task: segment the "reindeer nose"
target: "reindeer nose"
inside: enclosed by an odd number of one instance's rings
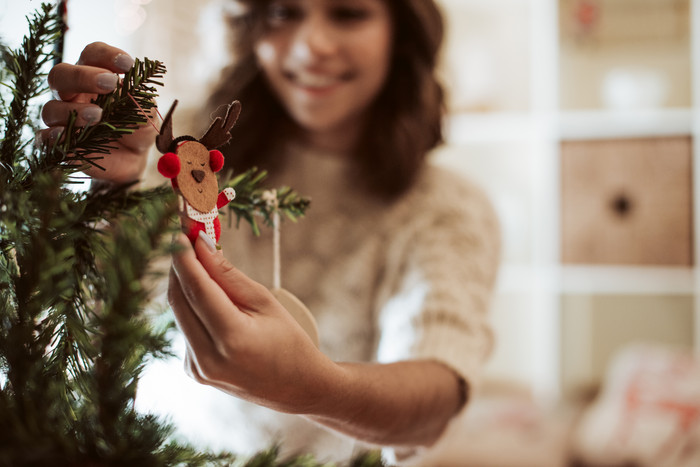
[[[196,180],[197,183],[201,183],[205,176],[205,172],[201,170],[192,170],[191,173],[192,177]]]

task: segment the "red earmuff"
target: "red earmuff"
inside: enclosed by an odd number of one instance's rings
[[[220,151],[216,150],[210,150],[210,167],[213,172],[218,172],[223,168],[224,162],[224,156]]]
[[[167,178],[171,179],[176,177],[179,173],[181,168],[180,159],[175,153],[169,152],[160,157],[157,164],[157,168],[160,174]]]

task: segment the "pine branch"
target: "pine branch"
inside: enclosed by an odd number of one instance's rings
[[[147,114],[156,107],[155,99],[157,95],[155,86],[163,86],[161,80],[166,71],[165,66],[160,62],[146,59],[141,60],[137,58],[134,65],[125,75],[119,87],[110,94],[100,95],[94,102],[103,109],[103,115],[101,123],[78,131],[64,142],[62,149],[66,152],[75,153],[75,159],[92,161],[91,154],[107,154],[113,147],[109,145],[125,134],[130,134],[143,125],[147,123],[147,117],[142,113],[141,109]],[[74,143],[71,148],[69,141]]]
[[[248,460],[242,467],[333,467],[337,464],[320,463],[310,455],[300,455],[285,459],[281,459],[279,454],[280,446],[275,446],[265,451],[260,452]],[[348,467],[386,467],[381,458],[381,453],[378,451],[369,451],[371,452],[361,453],[354,458],[348,463]]]
[[[43,92],[45,88],[45,75],[41,72],[44,67],[53,57],[50,47],[61,32],[61,26],[54,13],[52,5],[44,2],[29,21],[29,33],[24,39],[21,47],[12,53],[7,62],[7,71],[11,76],[11,87],[14,97],[10,105],[9,114],[13,116],[5,122],[5,130],[0,147],[0,171],[12,172],[15,168],[19,157],[22,153],[22,130],[27,122],[29,101]],[[4,188],[3,184],[6,177],[2,176],[0,180],[0,191]]]
[[[13,89],[8,85],[4,84],[9,82],[9,72],[10,64],[12,61],[12,56],[11,51],[5,44],[0,41],[0,132],[4,135],[7,123],[6,119],[9,117],[9,107],[5,96]]]
[[[103,305],[95,321],[99,331],[97,335],[99,352],[93,366],[94,384],[88,396],[96,410],[90,430],[85,436],[96,436],[94,448],[99,458],[111,463],[128,461],[135,443],[144,443],[144,436],[154,444],[145,452],[152,452],[165,441],[161,426],[154,423],[149,429],[129,407],[135,397],[137,384],[146,355],[159,352],[166,343],[163,335],[155,335],[143,316],[147,293],[142,280],[146,275],[150,261],[159,249],[162,233],[166,231],[175,212],[172,206],[156,201],[149,203],[141,203],[131,216],[121,220],[107,246],[109,268],[104,269],[105,277],[103,295],[98,297]],[[133,438],[138,431],[140,440]]]
[[[58,167],[70,173],[82,171],[91,166],[101,168],[99,161],[116,148],[114,142],[123,136],[132,133],[148,122],[146,115],[156,107],[155,100],[157,94],[155,86],[162,85],[161,79],[166,71],[163,63],[146,59],[135,59],[135,65],[125,74],[120,86],[111,93],[98,96],[93,102],[103,109],[102,120],[96,125],[85,127],[76,127],[77,114],[72,112],[64,130],[53,147],[49,148],[46,156],[33,165],[28,175]]]
[[[224,185],[236,189],[236,198],[228,205],[229,213],[236,216],[237,227],[242,219],[249,223],[255,235],[260,235],[260,230],[255,216],[262,217],[266,226],[273,226],[273,214],[277,210],[287,218],[294,222],[304,215],[310,204],[310,200],[301,196],[288,187],[277,188],[277,198],[278,202],[276,207],[266,200],[264,194],[268,190],[259,186],[267,177],[267,171],[261,171],[256,168],[252,168],[234,178]],[[233,222],[231,216],[228,221]]]

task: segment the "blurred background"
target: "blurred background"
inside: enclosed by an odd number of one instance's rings
[[[483,410],[478,426],[495,428],[494,450],[482,449],[483,459],[463,450],[443,457],[443,465],[556,465],[570,449],[569,432],[580,431],[579,411],[568,412],[561,407],[587,407],[591,401],[604,402],[615,375],[626,375],[614,362],[628,361],[627,369],[658,357],[659,368],[687,357],[700,348],[700,316],[695,297],[700,287],[695,268],[698,258],[698,200],[695,136],[700,133],[698,105],[700,50],[700,10],[696,0],[438,0],[447,17],[447,40],[441,68],[450,95],[446,145],[435,154],[435,163],[452,168],[479,182],[490,195],[502,222],[504,246],[502,267],[491,312],[498,343],[488,367],[484,395],[506,402]],[[84,44],[97,40],[120,46],[135,56],[158,58],[170,68],[159,105],[166,108],[176,96],[184,106],[197,107],[225,60],[220,0],[70,0],[66,61],[75,62]],[[24,33],[23,15],[39,2],[0,0],[0,32],[10,45]],[[696,373],[660,373],[654,379],[684,378],[683,403],[697,410],[689,420],[697,443],[700,383]],[[666,425],[647,437],[660,445],[670,433]],[[500,457],[505,442],[520,454],[507,461]],[[457,431],[464,435],[471,425],[466,421]],[[536,458],[537,451],[548,453],[547,458]],[[621,401],[632,398],[621,389]],[[668,391],[658,399],[676,397]]]

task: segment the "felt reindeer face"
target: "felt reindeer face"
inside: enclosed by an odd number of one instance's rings
[[[235,123],[240,112],[241,107],[239,101],[234,101],[229,108],[225,118],[217,117],[203,137],[199,141],[192,137],[185,136],[174,139],[172,133],[172,114],[177,104],[176,100],[165,117],[160,133],[156,139],[156,144],[159,150],[164,154],[158,161],[158,169],[161,174],[172,180],[174,186],[194,209],[201,212],[209,212],[216,207],[218,195],[218,183],[215,173],[223,168],[224,160],[222,153],[215,148],[227,143],[231,139],[230,131]]]
[[[179,190],[192,207],[201,212],[208,212],[215,208],[218,195],[218,182],[213,168],[220,168],[217,159],[223,157],[219,151],[209,151],[201,144],[195,141],[188,141],[180,144],[177,150],[181,168],[176,178]]]

